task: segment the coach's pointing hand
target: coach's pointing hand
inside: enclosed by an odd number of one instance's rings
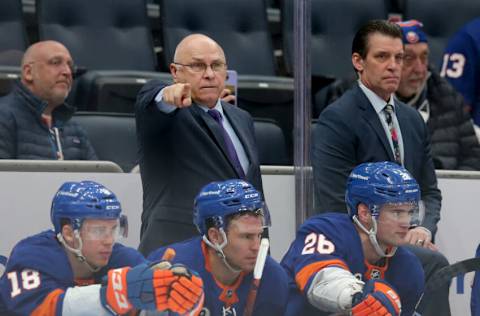
[[[188,83],[175,83],[175,84],[168,86],[164,88],[163,93],[162,101],[169,104],[173,105],[179,108],[191,106],[192,102],[191,93],[191,85]]]

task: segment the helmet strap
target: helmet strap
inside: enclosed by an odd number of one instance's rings
[[[226,234],[222,226],[221,228],[220,226],[219,231],[223,238],[223,242],[220,244],[216,243],[212,243],[207,237],[206,235],[203,235],[202,239],[208,246],[215,250],[218,255],[222,260],[226,267],[232,272],[237,274],[241,272],[243,270],[235,269],[229,264],[225,254],[222,249],[227,245],[228,242]]]
[[[381,257],[392,257],[395,253],[397,249],[397,247],[392,247],[391,251],[387,253],[381,248],[379,244],[376,236],[377,232],[377,222],[374,216],[370,217],[372,218],[372,228],[369,230],[362,224],[356,215],[355,214],[352,218],[356,225],[364,232],[368,235],[370,243],[371,243],[376,253]]]
[[[78,240],[79,244],[79,248],[74,248],[68,245],[60,231],[57,235],[57,238],[64,247],[69,251],[74,254],[78,261],[86,265],[89,270],[94,273],[99,271],[101,267],[94,267],[87,262],[86,258],[83,254],[81,250],[83,245],[83,242],[80,236],[79,231],[80,230],[76,229],[74,231],[74,237]]]

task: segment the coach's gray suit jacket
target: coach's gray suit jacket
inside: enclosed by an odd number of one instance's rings
[[[197,105],[179,109],[167,114],[158,110],[154,98],[165,85],[157,80],[151,80],[140,91],[135,105],[140,167],[143,187],[143,206],[140,250],[145,254],[156,248],[197,234],[192,218],[194,198],[201,188],[210,182],[235,178],[240,178],[230,161],[223,141],[221,128],[216,121]],[[245,111],[222,101],[223,110],[241,142],[251,163],[246,174],[247,180],[262,192],[262,183],[252,117]],[[171,235],[173,230],[176,236]]]
[[[327,107],[321,114],[313,135],[312,146],[312,161],[314,176],[317,212],[334,211],[346,212],[344,197],[348,175],[355,166],[364,162],[387,161],[395,161],[388,139],[377,114],[368,99],[357,84],[339,99]],[[441,193],[437,187],[437,182],[430,150],[430,140],[428,130],[422,118],[416,109],[395,100],[395,110],[402,134],[404,149],[404,166],[418,182],[421,188],[422,198],[426,207],[426,216],[422,225],[435,234],[440,217],[441,199]]]

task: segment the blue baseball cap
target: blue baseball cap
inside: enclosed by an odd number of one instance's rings
[[[402,39],[404,44],[414,44],[422,42],[426,43],[428,42],[426,34],[423,30],[423,24],[416,20],[410,20],[406,21],[396,22],[400,27],[402,31]]]

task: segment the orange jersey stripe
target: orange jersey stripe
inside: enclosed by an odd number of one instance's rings
[[[385,274],[388,268],[389,262],[388,258],[386,258],[385,265],[383,266],[378,266],[370,264],[367,260],[364,261],[366,268],[367,268],[363,276],[365,280],[378,279],[385,279]]]
[[[224,302],[227,307],[229,307],[238,302],[239,300],[237,293],[237,290],[243,281],[245,274],[243,271],[240,273],[236,281],[231,285],[225,285],[215,278],[210,265],[208,247],[203,240],[201,243],[202,250],[205,260],[205,269],[210,273],[216,284],[222,291],[219,297],[218,297],[220,301]]]
[[[64,293],[64,290],[58,289],[56,289],[48,294],[47,296],[40,305],[36,307],[34,311],[31,314],[31,316],[55,316],[56,312],[56,308],[59,296]]]
[[[315,262],[305,266],[297,273],[295,279],[298,287],[303,291],[311,276],[312,276],[320,270],[329,266],[337,266],[346,270],[350,270],[347,266],[342,260],[338,259],[331,259],[333,260],[328,260]]]

